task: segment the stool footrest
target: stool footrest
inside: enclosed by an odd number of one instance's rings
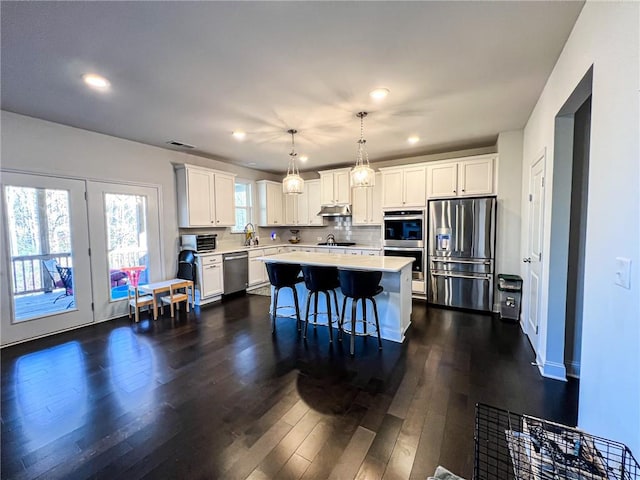
[[[367,321],[367,325],[374,327],[372,331],[367,333],[355,331],[355,336],[369,336],[372,334],[377,334],[378,332],[375,322],[371,322]],[[352,330],[349,328],[347,328],[347,323],[350,323],[350,320],[346,320],[342,326],[342,332],[346,333],[350,335],[352,334]],[[362,319],[356,319],[358,325],[362,325],[364,323]]]

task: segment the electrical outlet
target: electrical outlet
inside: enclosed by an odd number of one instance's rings
[[[622,257],[616,257],[615,280],[614,279],[615,284],[627,289],[630,289],[631,259]]]
[[[318,236],[317,239],[317,241],[322,241],[323,238],[320,236]]]

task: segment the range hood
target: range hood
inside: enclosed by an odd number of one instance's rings
[[[321,206],[321,211],[316,215],[324,217],[331,217],[350,216],[352,215],[351,210],[351,205],[336,205],[334,206]]]

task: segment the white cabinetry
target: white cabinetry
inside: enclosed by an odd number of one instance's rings
[[[305,182],[305,193],[307,197],[307,211],[308,225],[313,226],[320,226],[324,225],[324,218],[317,215],[321,208],[321,184],[320,180],[311,180]]]
[[[263,261],[256,259],[264,255],[264,249],[254,249],[249,251],[249,286],[253,286],[264,283],[267,279],[266,276],[266,272]]]
[[[320,202],[320,180],[305,181],[304,193],[296,195],[284,195],[284,225],[291,226],[312,226],[316,225],[321,226],[324,224],[322,218],[317,215],[321,207]]]
[[[216,222],[216,226],[235,226],[235,176],[216,174],[214,176],[214,182]]]
[[[492,194],[494,190],[494,155],[468,158],[431,165],[427,167],[427,195],[431,198],[482,195]]]
[[[178,202],[178,213],[179,227],[183,228],[196,227],[220,227],[233,226],[235,222],[235,203],[234,188],[235,176],[224,172],[215,171],[189,165],[181,165],[176,168],[176,182]]]
[[[351,203],[350,172],[349,168],[324,171],[319,172],[320,176],[321,196],[321,205],[345,205]]]
[[[284,195],[284,217],[285,225],[290,226],[305,226],[309,224],[309,209],[308,205],[309,199],[307,191],[307,187],[305,184],[305,190],[302,194],[288,195]]]
[[[352,189],[352,225],[380,225],[382,222],[382,173],[377,173],[374,187],[357,187]]]
[[[284,222],[282,183],[265,180],[256,181],[258,191],[259,207],[259,219],[258,224],[261,226],[282,226],[286,223]]]
[[[206,255],[198,257],[198,272],[199,276],[198,287],[200,291],[200,298],[204,299],[215,296],[222,295],[223,291],[223,268],[222,255]]]
[[[387,169],[382,170],[382,208],[424,207],[426,204],[426,169],[424,165],[415,165],[406,167]]]
[[[493,169],[494,157],[470,160],[465,160],[458,163],[458,183],[460,195],[478,195],[491,194],[495,191],[493,187],[494,183]]]

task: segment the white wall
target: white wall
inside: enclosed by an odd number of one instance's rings
[[[579,426],[592,433],[627,443],[638,457],[640,453],[640,297],[638,266],[640,261],[639,124],[640,113],[638,96],[640,67],[639,3],[587,2],[543,91],[524,130],[523,160],[523,185],[528,185],[528,167],[543,147],[547,148],[547,161],[545,201],[545,234],[543,256],[541,327],[542,359],[562,357],[564,335],[546,335],[554,329],[554,318],[548,304],[549,264],[550,233],[554,159],[554,135],[555,117],[587,71],[593,64],[593,94],[586,246],[584,308],[579,409]],[[614,266],[617,255],[632,259],[631,290],[614,285]],[[523,224],[522,244],[526,238],[526,224]],[[523,202],[523,218],[527,217],[526,206]]]
[[[40,173],[69,177],[160,185],[162,195],[160,208],[162,220],[162,234],[165,272],[173,272],[176,267],[178,245],[177,208],[173,163],[188,163],[231,172],[250,180],[275,177],[270,174],[192,155],[160,148],[7,112],[1,111],[1,165],[2,169],[13,169],[25,172]]]
[[[521,200],[522,190],[520,181],[522,174],[523,130],[501,132],[498,136],[497,148],[499,157],[497,168],[497,192],[498,198],[497,221],[496,250],[496,260],[495,269],[496,273],[519,274],[521,269],[520,246],[521,224]]]

